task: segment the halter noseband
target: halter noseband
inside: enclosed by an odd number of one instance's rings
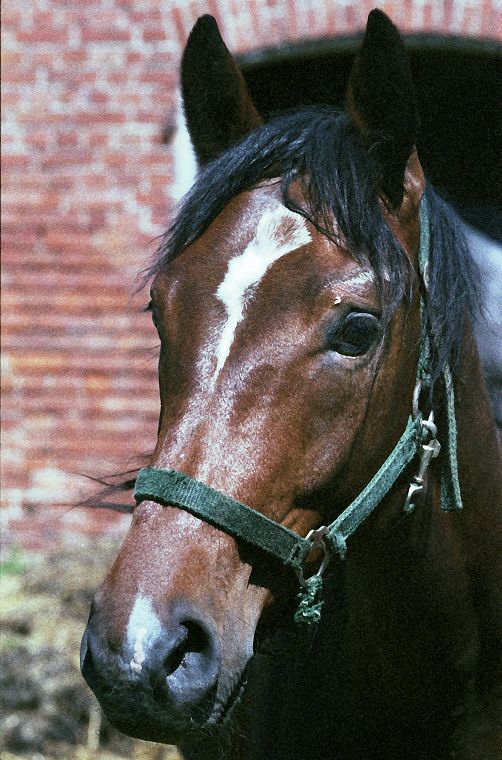
[[[419,452],[420,456],[419,470],[409,488],[404,507],[406,513],[414,510],[413,497],[422,490],[424,476],[431,460],[438,455],[440,447],[432,411],[426,420],[418,409],[421,386],[426,382],[430,360],[430,343],[425,322],[425,304],[421,298],[421,344],[418,362],[417,379],[413,401],[413,414],[409,417],[404,431],[391,453],[371,480],[351,504],[330,524],[311,531],[303,537],[244,504],[180,472],[149,467],[140,470],[137,477],[134,494],[137,503],[148,500],[183,509],[237,539],[242,540],[263,551],[296,572],[302,589],[295,621],[301,623],[318,623],[321,613],[320,593],[322,585],[322,575],[332,556],[336,554],[343,559],[347,553],[346,541],[357,529],[389,492],[406,467]],[[453,383],[450,369],[446,365],[444,373],[447,413],[447,455],[441,478],[441,508],[446,511],[460,510],[462,506],[458,476],[456,444],[456,426]],[[422,276],[429,258],[430,240],[430,228],[427,203],[423,196],[420,207],[420,237],[419,266]],[[323,550],[323,559],[317,573],[306,580],[304,576],[305,563],[314,546]]]

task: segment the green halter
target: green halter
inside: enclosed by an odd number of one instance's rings
[[[331,557],[336,554],[343,559],[347,551],[346,542],[388,493],[409,463],[420,452],[420,468],[409,489],[404,508],[407,513],[414,509],[413,497],[422,490],[424,474],[430,462],[439,452],[440,447],[436,437],[437,432],[432,413],[426,421],[417,407],[421,388],[426,381],[430,359],[430,346],[425,323],[425,304],[421,301],[421,322],[422,336],[417,373],[417,381],[413,402],[413,415],[409,417],[404,431],[391,453],[371,480],[353,502],[329,526],[323,526],[303,537],[244,504],[180,472],[149,467],[140,470],[137,477],[134,495],[137,502],[148,500],[183,509],[237,539],[244,541],[261,550],[295,571],[302,587],[299,606],[294,619],[299,623],[317,623],[320,619],[322,603],[320,599],[323,573]],[[444,372],[448,430],[447,441],[448,451],[442,475],[441,494],[441,508],[446,511],[462,509],[458,476],[456,446],[456,427],[453,384],[450,370],[447,366]],[[428,260],[430,241],[430,229],[427,205],[423,197],[420,208],[421,233],[420,238],[419,265],[423,275]],[[314,546],[323,549],[324,557],[318,572],[306,580],[304,576],[304,565]]]

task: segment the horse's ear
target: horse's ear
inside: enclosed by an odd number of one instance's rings
[[[414,149],[419,124],[411,72],[402,40],[397,29],[385,14],[378,10],[373,10],[369,15],[365,34],[361,49],[356,58],[350,75],[347,96],[347,107],[350,115],[363,137],[370,153],[376,161],[381,173],[381,191],[388,204],[396,212],[401,206],[405,190],[410,186],[413,192],[423,194],[423,174]],[[418,177],[408,176],[415,171]]]
[[[190,35],[182,57],[181,72],[181,83],[185,115],[188,129],[199,164],[203,165],[237,142],[262,123],[260,117],[253,104],[243,77],[221,37],[215,20],[212,16],[204,15],[196,23]]]

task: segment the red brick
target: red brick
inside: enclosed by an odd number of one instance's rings
[[[78,146],[81,139],[81,133],[74,129],[67,131],[59,131],[56,138],[57,146],[61,148],[74,148]]]
[[[109,99],[109,95],[105,92],[97,90],[93,90],[89,95],[90,101],[99,105],[106,103]]]
[[[174,87],[177,81],[177,74],[171,71],[167,71],[163,69],[149,69],[142,73],[139,78],[140,82],[161,85],[165,87]]]
[[[23,14],[20,8],[16,9],[11,7],[8,8],[4,6],[2,9],[2,25],[4,29],[12,28],[16,30],[20,25],[23,19]]]
[[[42,163],[43,169],[59,168],[66,165],[77,164],[82,164],[86,165],[90,163],[94,157],[92,151],[89,149],[75,148],[70,148],[66,149],[59,149],[53,154],[45,158]]]
[[[129,29],[98,27],[88,28],[84,27],[81,31],[82,39],[83,43],[104,42],[108,43],[113,42],[126,42],[130,40],[131,36]]]
[[[3,221],[2,228],[2,246],[4,251],[14,248],[15,249],[24,249],[31,248],[37,242],[38,236],[32,231],[26,231],[17,229],[12,232],[8,231],[8,226]],[[19,223],[16,219],[16,224],[19,225]]]
[[[94,148],[102,147],[108,145],[108,134],[99,132],[93,131],[89,138],[89,147]]]
[[[47,131],[36,130],[28,133],[26,139],[26,144],[31,147],[37,150],[42,151],[47,149],[51,143],[52,137]]]
[[[162,27],[158,26],[151,26],[153,27],[148,27],[143,30],[142,37],[145,42],[154,42],[161,41],[166,39],[166,32]]]
[[[130,18],[131,23],[140,24],[145,22],[160,25],[162,24],[162,16],[159,10],[156,8],[141,9],[135,8],[133,3],[133,7],[131,11]]]
[[[143,53],[131,51],[127,53],[126,61],[128,66],[130,65],[137,64],[143,62],[144,58],[144,57]]]
[[[88,60],[88,54],[85,48],[84,47],[76,49],[68,50],[64,50],[62,54],[62,60],[65,66],[79,66]]]
[[[96,111],[81,111],[72,116],[72,123],[79,125],[84,125],[106,123],[113,124],[126,123],[127,119],[126,115],[123,111],[110,112],[98,110]]]
[[[25,59],[25,63],[29,64],[30,69],[35,69],[41,67],[47,68],[49,75],[54,65],[55,59],[54,50],[48,50],[47,47],[40,48],[37,46],[34,47],[30,45],[28,47],[30,51],[30,55],[29,59]]]
[[[27,169],[30,163],[30,159],[27,155],[17,154],[10,154],[2,153],[1,159],[2,171],[7,171],[10,169]]]
[[[61,45],[68,43],[68,30],[63,28],[59,28],[49,25],[39,25],[28,31],[22,29],[18,31],[17,36],[18,42],[25,43],[51,43]]]

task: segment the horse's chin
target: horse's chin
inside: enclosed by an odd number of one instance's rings
[[[240,672],[234,672],[223,687],[216,689],[212,696],[208,696],[202,704],[180,709],[150,702],[142,710],[137,697],[133,699],[133,690],[120,701],[120,709],[102,699],[100,701],[104,714],[112,725],[121,732],[134,738],[166,744],[179,745],[197,743],[210,735],[214,739],[217,735],[225,734],[226,727],[230,724],[241,701],[247,682],[248,663]]]
[[[163,714],[143,716],[139,719],[135,716],[118,715],[103,708],[103,711],[109,721],[117,730],[126,735],[134,738],[164,744],[175,745],[179,745],[185,736],[192,730],[190,722],[184,719],[174,722],[170,721],[167,725]]]

